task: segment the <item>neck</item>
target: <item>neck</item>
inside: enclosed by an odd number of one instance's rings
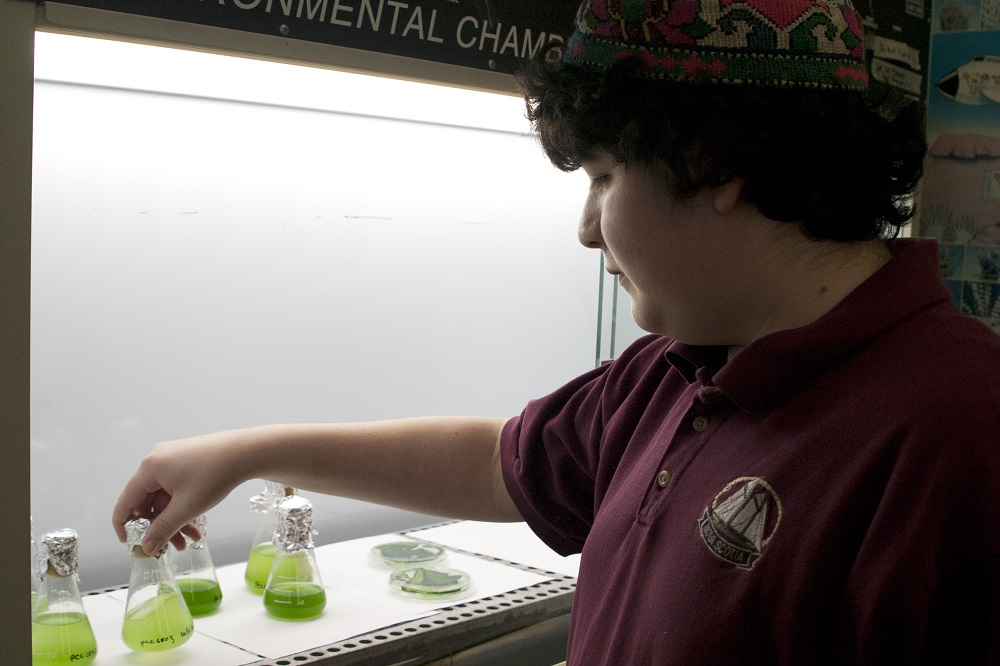
[[[760,316],[751,321],[745,330],[740,343],[730,346],[729,358],[753,341],[771,333],[800,327],[814,322],[832,309],[852,291],[879,270],[892,256],[883,240],[851,242],[815,241],[796,233],[776,240],[761,258],[759,288],[756,293]]]

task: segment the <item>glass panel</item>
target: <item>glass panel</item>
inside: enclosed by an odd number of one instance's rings
[[[37,533],[68,526],[81,532],[81,586],[90,589],[126,581],[124,553],[107,522],[124,481],[153,442],[215,430],[270,422],[374,419],[438,413],[509,415],[593,365],[598,256],[576,242],[576,224],[586,187],[585,175],[564,175],[549,164],[527,130],[519,102],[510,98],[364,77],[158,48],[39,34],[35,107],[32,329],[32,505]],[[428,522],[424,518],[331,498],[315,498],[319,543]],[[243,485],[211,514],[213,555],[219,564],[245,559],[255,525],[246,500],[260,490],[258,481]],[[496,107],[508,115],[501,121],[482,119],[478,110]],[[443,121],[410,115],[438,106]],[[478,100],[462,109],[467,94]]]
[[[631,314],[631,299],[628,293],[620,287],[617,278],[606,273],[602,256],[600,264],[598,295],[598,321],[595,365],[615,360],[631,343],[648,333],[637,326]]]

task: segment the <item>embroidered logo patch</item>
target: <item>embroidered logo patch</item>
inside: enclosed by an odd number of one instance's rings
[[[698,522],[701,538],[714,555],[740,568],[750,569],[761,556],[764,548],[775,532],[780,521],[782,510],[780,499],[772,487],[760,477],[740,477],[728,483],[715,497],[710,508],[706,507]]]

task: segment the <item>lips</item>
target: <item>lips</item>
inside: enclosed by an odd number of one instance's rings
[[[616,279],[619,285],[624,289],[627,287],[628,282],[625,276],[620,271],[616,270],[609,270],[608,272],[612,277]]]
[[[608,261],[607,255],[605,255],[605,269],[609,274],[618,279],[619,283],[624,287],[623,282],[624,278],[619,268]]]

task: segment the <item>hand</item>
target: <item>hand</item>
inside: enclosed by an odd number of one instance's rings
[[[248,431],[237,430],[223,432],[156,444],[141,462],[137,470],[126,484],[113,510],[112,521],[120,542],[126,540],[124,523],[137,516],[152,520],[142,546],[144,553],[153,554],[169,541],[180,550],[185,547],[184,533],[195,540],[201,536],[191,521],[220,502],[241,482],[253,476],[242,478],[246,467],[240,463],[239,456]]]

